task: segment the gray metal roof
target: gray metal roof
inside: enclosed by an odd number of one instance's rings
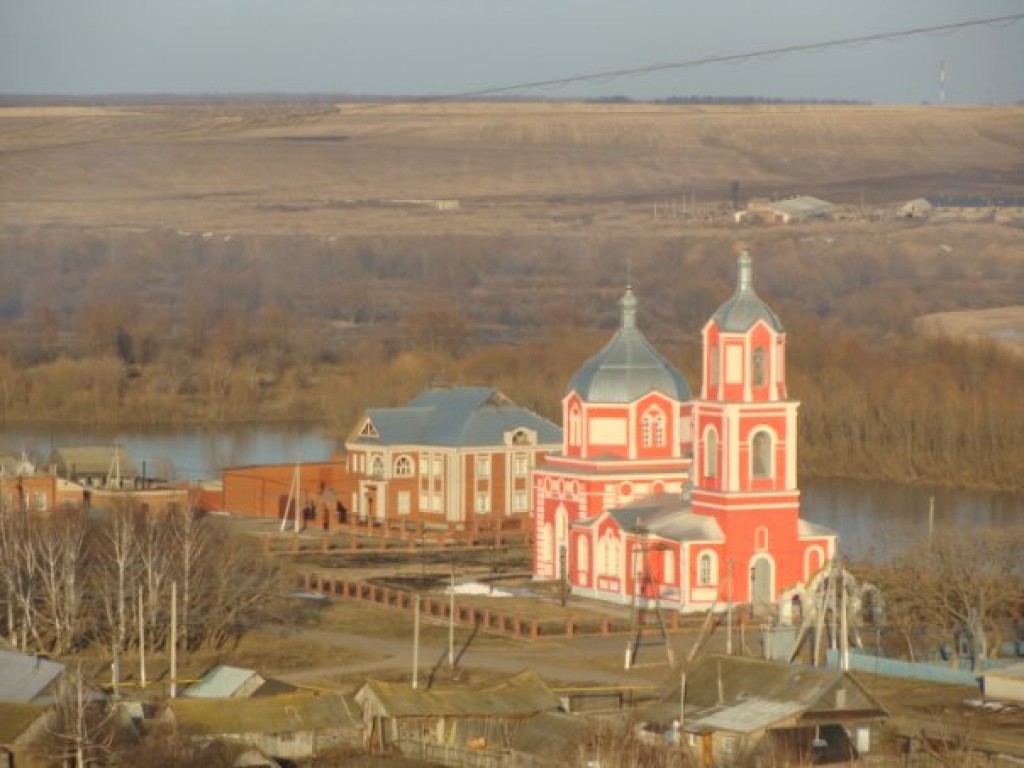
[[[712,318],[723,332],[742,333],[748,331],[757,321],[762,320],[777,333],[784,333],[784,328],[778,316],[762,301],[753,288],[752,261],[748,253],[744,251],[739,258],[739,270],[736,290],[731,298],[721,305]]]
[[[841,670],[780,663],[735,656],[709,655],[700,658],[686,670],[686,709],[685,730],[696,732],[721,729],[738,732],[752,732],[786,719],[808,717],[821,722],[836,722],[884,717],[887,713],[878,701],[852,677]],[[640,715],[645,719],[665,722],[679,716],[680,684],[676,683],[662,694],[660,702],[644,707]]]
[[[659,392],[680,401],[687,401],[692,397],[689,385],[681,373],[653,348],[636,325],[636,301],[631,288],[628,287],[621,301],[622,311],[621,327],[601,351],[584,363],[570,381],[567,391],[576,392],[584,401],[594,403],[630,403],[654,391]]]
[[[822,525],[808,521],[802,518],[798,519],[798,537],[803,538],[833,537],[837,536],[836,532]]]
[[[65,671],[64,665],[31,655],[0,649],[0,701],[27,703],[49,703],[52,698],[48,690]]]
[[[367,409],[367,416],[380,437],[374,437],[353,433],[349,442],[380,445],[412,445],[460,447],[504,445],[506,434],[522,428],[536,432],[538,445],[561,445],[562,430],[550,421],[514,403],[496,389],[485,387],[435,387],[425,391],[403,407]]]
[[[652,535],[663,539],[680,542],[693,541],[724,541],[724,536],[716,520],[711,516],[692,513],[691,503],[677,495],[662,493],[649,495],[629,504],[609,510],[608,514],[612,517],[623,531],[636,531],[641,529]]]
[[[200,681],[188,687],[182,695],[186,697],[197,698],[229,698],[254,676],[258,676],[255,670],[224,665],[219,665],[208,671]]]
[[[703,730],[724,730],[742,733],[748,733],[761,730],[781,721],[791,718],[801,713],[805,707],[801,703],[776,701],[755,697],[701,716],[695,725],[703,726]]]

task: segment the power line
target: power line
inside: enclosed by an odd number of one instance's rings
[[[817,53],[832,48],[853,46],[917,36],[956,32],[966,28],[981,26],[1008,26],[1024,20],[1024,12],[996,17],[970,19],[953,23],[845,38],[839,38],[822,42],[800,44],[727,55],[702,57],[694,59],[570,76],[488,88],[446,95],[424,97],[415,101],[439,101],[471,99],[504,94],[531,89],[549,89],[579,82],[605,81],[669,70],[692,68],[713,64],[734,63],[761,58],[773,58],[795,53]]]

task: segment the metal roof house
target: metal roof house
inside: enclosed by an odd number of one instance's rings
[[[346,470],[354,478],[349,510],[361,522],[381,524],[398,521],[464,527],[479,521],[498,521],[514,517],[524,526],[530,512],[530,476],[533,467],[561,442],[561,430],[552,422],[515,403],[499,391],[490,387],[436,386],[426,390],[402,407],[368,409],[347,438]]]
[[[870,727],[888,716],[886,709],[849,674],[840,670],[785,664],[735,656],[711,655],[700,658],[685,671],[685,689],[682,681],[669,689],[659,702],[643,709],[639,715],[646,721],[677,728],[703,765],[731,764],[758,750],[783,752],[802,761],[813,755],[844,761],[870,749]]]

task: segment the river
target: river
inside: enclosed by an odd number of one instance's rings
[[[849,559],[886,559],[892,552],[906,544],[927,535],[930,504],[934,498],[934,523],[936,527],[1001,527],[1024,523],[1024,495],[890,484],[819,479],[802,481],[802,517],[836,531],[840,537],[840,550]],[[0,450],[26,451],[31,458],[44,461],[54,447],[119,442],[141,468],[144,461],[147,476],[181,480],[216,478],[224,467],[258,464],[326,460],[341,442],[313,427],[274,427],[260,426],[209,431],[110,432],[93,429],[36,428],[6,429],[0,432]]]

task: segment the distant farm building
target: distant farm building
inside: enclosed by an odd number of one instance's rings
[[[930,201],[924,198],[916,198],[903,205],[899,210],[899,217],[904,218],[923,218],[929,216],[933,211],[935,207]]]
[[[827,217],[834,206],[828,202],[811,196],[799,196],[777,201],[755,198],[751,199],[746,209],[735,213],[734,220],[738,223],[786,224]]]

